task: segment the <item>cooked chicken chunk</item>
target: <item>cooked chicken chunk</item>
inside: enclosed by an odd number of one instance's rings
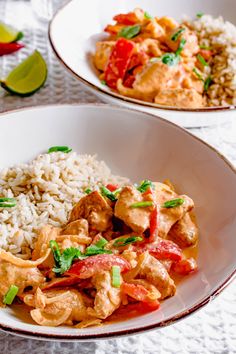
[[[12,264],[5,261],[0,261],[0,303],[2,298],[7,292],[11,285],[15,285],[19,288],[18,295],[22,294],[25,288],[32,287],[34,290],[45,282],[45,278],[41,273],[36,267],[28,268],[22,268]]]
[[[194,89],[176,88],[174,89],[165,89],[161,91],[156,95],[155,99],[155,103],[166,106],[173,106],[183,108],[199,108],[204,107],[204,101],[205,103],[203,96]]]
[[[30,313],[35,322],[41,325],[52,326],[57,326],[63,324],[73,324],[74,321],[78,322],[83,320],[87,318],[86,306],[85,306],[82,295],[76,290],[52,290],[44,292],[44,293],[38,288],[35,295],[25,295],[23,299],[28,306],[35,307]]]
[[[124,223],[130,227],[134,231],[138,233],[142,233],[149,228],[150,224],[150,214],[153,209],[152,205],[151,207],[136,208],[132,208],[131,205],[135,203],[144,201],[142,194],[133,186],[125,186],[122,190],[116,203],[114,213],[116,217],[124,221]]]
[[[105,271],[98,273],[92,278],[92,282],[95,287],[97,291],[94,303],[94,309],[88,308],[88,314],[92,316],[104,319],[111,315],[120,305],[121,301],[121,293],[120,288],[116,288],[112,286],[111,281],[111,275],[109,271]]]
[[[176,52],[179,47],[180,43],[182,39],[186,40],[183,50],[181,54],[185,56],[186,56],[190,57],[199,52],[198,40],[196,34],[191,31],[187,28],[185,27],[181,27],[185,30],[184,31],[175,41],[171,39],[177,32],[180,28],[175,29],[171,30],[165,38],[164,41],[173,52]]]
[[[80,199],[80,201],[76,204],[72,210],[69,221],[70,222],[83,218],[87,219],[89,224],[90,228],[99,231],[105,231],[112,226],[111,225],[112,209],[104,197],[103,197],[99,192],[95,191]]]
[[[101,41],[96,43],[96,50],[94,58],[94,63],[97,69],[103,71],[105,71],[110,55],[115,43],[114,41]]]
[[[148,254],[148,255],[145,259],[145,260],[142,264],[139,274],[140,277],[145,279],[147,280],[152,284],[160,291],[162,300],[163,299],[170,296],[171,296],[175,294],[176,288],[174,282],[169,275],[166,269],[162,264],[161,262],[160,262],[152,256]]]
[[[196,226],[192,220],[188,212],[178,222],[174,224],[170,230],[169,235],[168,233],[169,238],[179,245],[181,248],[193,246],[197,241],[198,239],[198,230]]]
[[[89,235],[88,227],[88,221],[85,219],[80,219],[70,223],[62,229],[61,234],[57,237],[56,241],[58,242],[60,248],[63,250],[70,247],[75,247],[80,248],[91,243],[92,239]]]
[[[166,238],[168,233],[173,225],[184,216],[187,212],[191,210],[194,206],[193,200],[187,196],[183,195],[177,195],[171,188],[164,184],[160,183],[155,183],[155,198],[157,203],[160,207],[159,216],[158,237]],[[165,202],[177,198],[185,199],[182,205],[172,208],[167,208],[161,207]]]

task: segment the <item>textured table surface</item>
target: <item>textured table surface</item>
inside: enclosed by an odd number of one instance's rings
[[[203,354],[228,353],[236,353],[236,288],[234,282],[212,303],[183,321],[169,327],[136,336],[89,343],[65,343],[40,341],[25,339],[0,332],[0,354],[24,354],[28,352],[32,354],[66,354],[79,353],[84,354],[89,353],[102,354],[106,353],[113,354],[128,354],[133,353],[140,354],[167,353],[176,354],[199,353]],[[8,95],[0,90],[0,112],[17,108],[38,105],[58,103],[89,103],[100,102],[98,98],[85,88],[60,66],[52,52],[47,37],[47,25],[37,21],[32,12],[30,1],[12,0],[0,0],[0,20],[13,24],[25,32],[24,42],[27,46],[17,54],[0,58],[0,74],[2,78],[19,61],[35,49],[39,50],[47,61],[49,74],[46,84],[38,93],[24,99]],[[217,148],[236,166],[236,116],[235,119],[225,124],[208,128],[193,129],[192,132]]]

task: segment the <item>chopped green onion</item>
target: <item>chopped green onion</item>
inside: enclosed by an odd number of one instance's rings
[[[103,85],[107,85],[106,81],[105,80],[101,80],[101,84]]]
[[[100,248],[95,245],[91,245],[87,247],[84,255],[86,256],[90,256],[100,254],[111,254],[112,252],[113,251],[102,249],[104,248]]]
[[[200,12],[196,14],[196,17],[200,18],[205,14],[201,12]]]
[[[15,298],[19,290],[18,286],[15,285],[11,285],[7,292],[4,296],[3,299],[3,303],[6,305],[11,305]]]
[[[167,65],[169,66],[173,66],[178,64],[179,62],[179,57],[174,53],[168,53],[164,54],[161,58],[162,62]]]
[[[180,28],[176,33],[175,32],[171,38],[172,41],[177,41],[177,40],[181,34],[185,31],[187,30],[184,28]]]
[[[122,247],[126,246],[135,242],[142,241],[143,241],[143,238],[138,236],[131,236],[129,237],[120,237],[115,240],[113,244],[113,246],[118,247]]]
[[[180,198],[176,198],[178,199],[173,199],[165,202],[162,206],[162,208],[174,208],[179,206],[183,204],[184,203],[184,199]]]
[[[154,189],[154,187],[153,183],[149,180],[146,179],[142,181],[140,185],[140,186],[136,189],[142,193],[145,193],[143,192],[147,191],[148,188]]]
[[[56,266],[58,267],[60,266],[60,262],[61,254],[58,244],[55,240],[50,240],[49,244],[53,254]]]
[[[195,67],[194,69],[193,67],[193,71],[198,78],[200,80],[204,82],[204,80],[202,76]]]
[[[101,237],[97,243],[94,245],[99,248],[103,248],[108,242],[105,238]]]
[[[186,39],[182,38],[180,42],[179,46],[175,54],[177,56],[179,56],[183,50],[186,43]]]
[[[209,65],[202,56],[201,54],[197,54],[197,58],[200,63],[204,66],[209,66]]]
[[[212,82],[212,80],[211,76],[208,76],[204,82],[204,91],[207,91]]]
[[[157,62],[161,60],[161,57],[152,57],[152,59],[151,57],[149,61],[152,63],[153,62]]]
[[[112,201],[116,201],[117,199],[113,192],[112,192],[107,188],[104,186],[101,187],[101,192],[103,196],[105,196]]]
[[[118,288],[120,287],[121,283],[120,267],[118,266],[112,266],[112,286]]]
[[[153,18],[146,10],[144,13],[144,18],[147,19],[153,19]]]
[[[86,194],[89,194],[93,191],[89,188],[87,188],[85,191]]]
[[[131,26],[128,26],[124,27],[119,31],[118,36],[118,37],[122,37],[125,38],[130,39],[136,36],[140,33],[141,30],[141,26],[139,25],[135,25]]]
[[[72,149],[67,146],[54,146],[48,149],[48,153],[57,152],[61,151],[60,152],[68,153],[72,151]]]
[[[204,45],[199,45],[199,48],[202,49],[208,50],[212,50],[212,48],[208,46]]]
[[[153,204],[153,201],[142,201],[144,202],[139,202],[131,204],[130,207],[133,208],[139,208],[153,206],[154,202]]]
[[[4,198],[0,198],[0,208],[11,208],[15,206],[16,206],[17,202],[16,203],[16,199],[12,198],[8,198],[6,197]]]

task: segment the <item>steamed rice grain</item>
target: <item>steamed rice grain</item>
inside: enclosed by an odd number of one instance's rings
[[[0,196],[3,197],[15,198],[17,202],[16,208],[0,208],[0,247],[24,258],[29,258],[32,247],[37,234],[37,230],[47,223],[57,227],[66,223],[70,212],[74,204],[85,194],[85,190],[89,188],[93,190],[98,189],[100,184],[115,183],[119,185],[127,183],[128,179],[117,176],[113,176],[110,170],[103,161],[97,161],[96,156],[86,155],[79,155],[74,152],[67,154],[60,152],[40,155],[28,164],[23,164],[9,168],[3,169],[0,173]]]

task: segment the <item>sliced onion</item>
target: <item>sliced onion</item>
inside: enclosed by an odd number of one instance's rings
[[[66,322],[68,319],[70,315],[72,310],[69,308],[67,308],[57,312],[56,315],[48,314],[45,312],[39,309],[35,309],[30,311],[31,316],[34,321],[40,325],[45,326],[55,327],[60,325]]]
[[[0,250],[0,259],[8,262],[16,266],[24,268],[29,268],[36,267],[42,263],[47,259],[51,252],[51,251],[52,250],[48,249],[47,250],[43,256],[35,261],[28,260],[24,260],[15,256],[9,252],[8,252],[4,250]]]

